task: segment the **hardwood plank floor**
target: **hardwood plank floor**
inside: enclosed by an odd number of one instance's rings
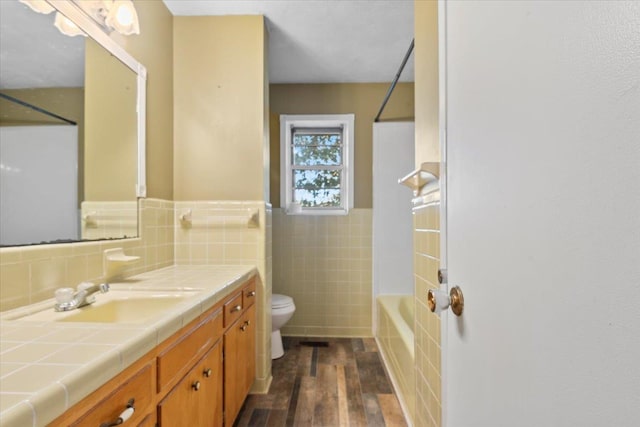
[[[318,338],[284,337],[285,356],[272,362],[273,381],[269,393],[265,395],[248,395],[234,426],[239,427],[288,427],[292,426],[309,427],[406,427],[406,423],[391,384],[387,377],[374,338]]]

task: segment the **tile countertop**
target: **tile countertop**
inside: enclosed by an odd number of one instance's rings
[[[257,272],[254,266],[172,266],[134,276],[123,281],[110,283],[112,289],[183,290],[202,290],[196,294],[145,323],[121,324],[8,320],[28,311],[27,307],[0,313],[0,427],[44,426],[137,360],[216,303],[226,297]],[[53,305],[53,300],[46,303]]]

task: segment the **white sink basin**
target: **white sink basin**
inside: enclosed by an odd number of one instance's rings
[[[96,302],[77,309],[64,312],[55,312],[52,304],[26,315],[13,317],[11,320],[38,321],[73,322],[114,323],[139,323],[144,322],[179,304],[184,301],[197,295],[200,291],[165,291],[133,290],[111,290],[104,294],[99,293],[95,294]]]

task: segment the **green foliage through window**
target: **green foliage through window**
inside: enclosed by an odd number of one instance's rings
[[[341,207],[341,188],[343,157],[342,129],[294,129],[292,136],[292,147],[293,199],[301,203],[303,207]]]

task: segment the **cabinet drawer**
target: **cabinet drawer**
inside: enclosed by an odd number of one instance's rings
[[[102,425],[104,423],[108,424],[116,421],[132,399],[135,411],[128,421],[131,425],[136,425],[142,421],[149,413],[149,407],[153,393],[152,370],[150,362],[135,373],[120,386],[92,408],[82,417],[70,425],[74,427],[93,427]]]
[[[233,297],[224,304],[224,327],[226,328],[239,318],[243,311],[243,296],[241,292]]]
[[[219,339],[222,333],[222,311],[218,309],[197,325],[192,329],[184,334],[184,336],[157,356],[158,379],[157,388],[159,392],[174,383],[183,376],[186,371]]]
[[[256,299],[256,280],[252,279],[245,287],[243,290],[243,305],[245,309],[252,305]]]

